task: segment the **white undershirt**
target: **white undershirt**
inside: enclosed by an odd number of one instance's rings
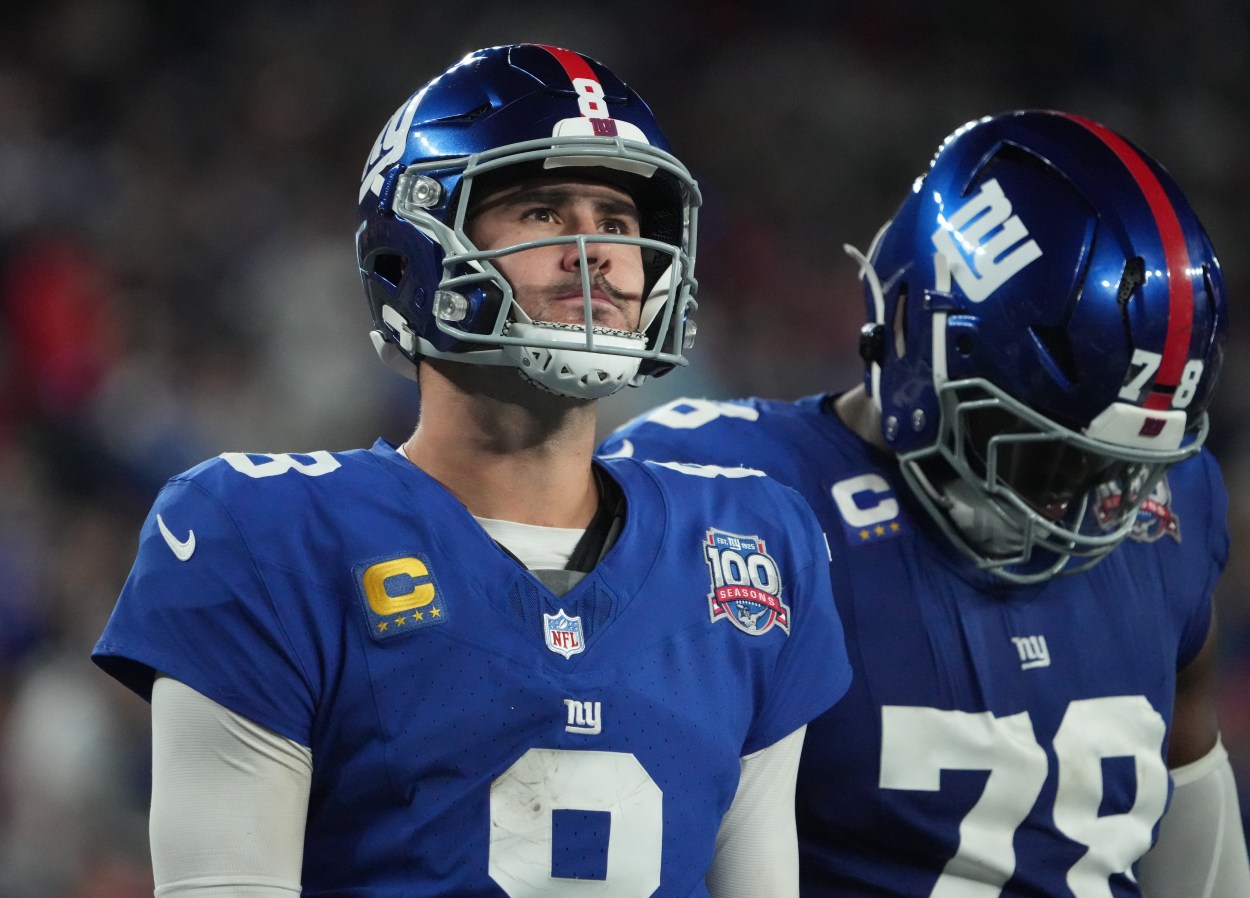
[[[585,533],[585,529],[547,527],[474,516],[476,520],[496,542],[502,545],[530,570],[560,570],[566,567],[579,541]]]
[[[1174,786],[1169,807],[1161,822],[1156,844],[1138,865],[1138,880],[1143,898],[1247,898],[1250,894],[1250,868],[1233,771],[1221,740],[1217,740],[1211,751],[1200,759],[1170,771]]]

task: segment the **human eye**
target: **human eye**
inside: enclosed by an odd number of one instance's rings
[[[556,221],[558,216],[556,210],[549,206],[539,205],[534,205],[523,208],[521,215],[521,219],[543,223],[551,223]]]
[[[615,218],[607,218],[601,223],[600,228],[602,232],[611,235],[615,235],[632,236],[638,234],[638,226],[637,222],[628,218],[619,217]]]

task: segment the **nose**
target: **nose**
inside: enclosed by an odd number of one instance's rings
[[[585,248],[585,259],[588,270],[592,273],[598,271],[606,274],[611,268],[612,245],[589,239],[582,244]],[[573,216],[566,226],[565,234],[570,236],[583,235],[593,237],[596,233],[594,217],[587,215]],[[578,243],[569,243],[564,248],[562,261],[564,270],[570,272],[580,271],[582,255]]]
[[[611,267],[611,260],[607,244],[598,243],[587,241],[585,245],[585,258],[588,271],[592,273],[599,272],[607,274]],[[563,256],[563,270],[571,273],[580,272],[582,261],[581,253],[577,244],[568,244],[565,248]]]

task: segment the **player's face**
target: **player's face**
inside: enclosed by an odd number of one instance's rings
[[[996,471],[998,479],[1007,484],[1034,510],[1051,521],[1062,521],[1068,514],[1070,509],[1101,484],[1112,482],[1128,483],[1138,471],[1137,466],[1076,448],[1057,439],[1031,439],[1021,442],[1006,442],[997,452]],[[991,438],[1000,435],[1020,434],[1038,436],[1035,428],[1008,412],[995,409],[981,409],[966,415],[972,463],[979,473],[985,473]]]
[[[466,230],[478,249],[488,250],[551,237],[586,235],[639,236],[639,213],[630,195],[606,184],[579,180],[536,179],[505,187],[477,202]],[[512,286],[516,300],[531,318],[537,321],[585,325],[584,296],[578,246],[568,243],[530,249],[499,257],[493,262]],[[590,273],[593,325],[631,331],[639,326],[644,275],[640,248],[634,245],[586,242],[586,263]]]

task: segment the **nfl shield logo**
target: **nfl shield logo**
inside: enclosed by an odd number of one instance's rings
[[[584,650],[584,643],[582,623],[580,616],[568,616],[562,608],[556,615],[543,614],[546,644],[551,651],[563,655],[566,659]]]

